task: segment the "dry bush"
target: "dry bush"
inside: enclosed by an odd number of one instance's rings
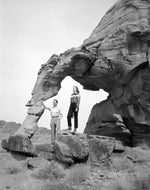
[[[127,173],[123,173],[115,172],[113,173],[114,177],[114,181],[110,182],[105,188],[105,190],[111,190],[109,189],[114,190],[131,190],[132,185],[133,181],[132,183],[132,179]]]
[[[78,184],[86,180],[89,173],[89,166],[84,164],[77,164],[69,169],[67,169],[65,170],[62,166],[62,165],[56,162],[53,161],[49,164],[51,165],[46,166],[35,173],[32,174],[33,177],[44,180],[41,186],[41,189],[37,189],[40,190],[76,190],[78,189],[71,184]]]
[[[150,174],[145,173],[141,171],[141,173],[138,173],[138,171],[134,172],[136,173],[131,174],[127,173],[123,173],[120,175],[116,176],[116,178],[114,182],[109,185],[106,189],[107,190],[111,189],[112,190],[150,190]]]
[[[51,162],[47,165],[43,166],[45,167],[39,169],[32,174],[32,177],[34,177],[38,179],[45,180],[47,179],[54,180],[62,178],[65,176],[65,171],[62,165],[57,162],[53,161]]]
[[[48,181],[44,182],[44,183],[40,190],[78,190],[76,188],[71,186],[68,184],[64,182],[59,181],[55,182],[57,181],[53,182],[55,181]]]
[[[9,174],[16,174],[22,171],[20,170],[22,169],[12,166],[7,168],[6,167],[6,172]]]
[[[27,190],[41,190],[42,184],[42,182],[41,181],[34,178],[32,178],[29,174],[24,178],[24,182],[22,182],[22,189]]]
[[[111,164],[112,169],[117,172],[122,171],[126,171],[124,170],[132,169],[130,168],[134,165],[127,159],[124,159],[120,157],[113,157],[111,160],[112,163]]]
[[[77,164],[75,165],[67,171],[66,182],[69,183],[78,184],[86,180],[88,176],[90,168],[88,165],[84,164]]]
[[[7,174],[16,174],[20,172],[21,172],[22,168],[21,170],[22,167],[18,161],[14,160],[6,160],[6,162],[4,162],[4,167],[5,169]]]
[[[132,181],[132,188],[130,189],[137,190],[150,190],[150,164],[146,163],[138,163],[136,164],[135,164],[132,166],[132,170],[130,170],[131,174],[130,172],[130,176],[129,173],[127,174],[131,177],[130,178],[134,179]]]
[[[146,174],[149,176],[146,176],[141,173],[141,175],[135,177],[132,189],[135,190],[150,190],[150,174]]]

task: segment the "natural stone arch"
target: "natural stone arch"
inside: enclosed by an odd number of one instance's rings
[[[30,120],[33,121],[34,127],[36,124],[43,111],[40,106],[40,101],[50,98],[56,95],[61,87],[61,82],[66,76],[70,76],[81,84],[82,84],[85,89],[96,90],[103,89],[110,94],[111,101],[115,111],[125,118],[132,132],[133,142],[134,146],[140,145],[146,147],[144,148],[150,147],[150,143],[149,139],[150,135],[150,86],[150,21],[150,1],[134,0],[129,2],[128,0],[120,0],[108,11],[94,30],[88,39],[87,38],[79,48],[73,48],[60,55],[53,55],[46,64],[42,65],[34,88],[32,92],[32,97],[30,102],[26,105],[30,106],[27,116],[22,126],[27,126]],[[36,111],[38,108],[39,112]]]

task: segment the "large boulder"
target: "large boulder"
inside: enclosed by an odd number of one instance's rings
[[[114,139],[116,138],[110,137],[97,135],[81,134],[76,134],[69,132],[65,130],[64,131],[62,130],[60,134],[57,135],[57,138],[54,144],[50,142],[42,142],[39,140],[45,138],[45,134],[40,134],[41,138],[37,141],[32,142],[29,138],[25,138],[20,136],[12,136],[7,139],[9,140],[2,140],[2,148],[18,156],[23,155],[27,157],[37,157],[40,159],[44,159],[49,161],[53,160],[57,160],[60,162],[67,164],[85,163],[85,162],[89,161],[94,164],[98,164],[106,159],[110,157],[113,152],[124,152],[125,148],[124,143],[123,145],[121,141]],[[39,159],[35,159],[33,160],[37,160]]]
[[[117,140],[122,142],[125,145],[131,146],[131,134],[125,123],[120,115],[116,113],[112,103],[110,99],[109,99],[107,100],[106,100],[96,104],[92,109],[87,123],[84,132],[88,134],[96,135],[100,135],[104,136],[113,137]]]
[[[54,145],[54,150],[55,158],[61,162],[68,164],[83,163],[88,161],[92,164],[98,164],[103,161],[104,161],[110,157],[112,153],[117,151],[122,152],[125,150],[125,147],[119,142],[114,139],[116,138],[101,136],[97,135],[93,135],[79,134],[73,135],[70,133],[62,133],[62,134],[58,136],[57,140]]]
[[[60,161],[65,163],[72,164],[76,163],[85,162],[88,160],[89,154],[89,145],[88,143],[85,135],[73,135],[70,133],[66,133],[58,136],[57,140],[54,145],[54,150],[56,157],[56,159]]]
[[[34,152],[33,151],[33,145],[31,141],[30,142],[29,138],[25,138],[20,136],[10,136],[8,140],[4,139],[5,140],[2,140],[1,144],[2,148],[8,151],[12,152],[17,153],[28,156],[35,156]]]
[[[31,157],[38,157],[42,159],[49,160],[54,160],[55,158],[53,145],[49,142],[45,143],[44,141],[42,142],[38,142],[38,141],[33,143],[29,138],[25,138],[20,136],[11,136],[7,139],[2,140],[1,144],[2,148],[12,153],[23,155]],[[41,138],[43,138],[45,137],[44,134],[41,134]]]
[[[56,95],[61,87],[61,82],[66,76],[70,76],[81,84],[85,89],[92,90],[97,90],[102,89],[109,93],[109,97],[114,111],[122,117],[125,124],[131,133],[131,140],[132,146],[140,146],[144,148],[150,148],[150,85],[150,4],[150,0],[119,0],[115,5],[111,7],[96,27],[90,36],[83,43],[80,47],[71,49],[59,55],[54,55],[44,64],[42,66],[38,74],[37,80],[32,92],[32,97],[28,104],[31,108],[32,112],[28,111],[28,115],[22,125],[18,135],[24,135],[31,137],[35,132],[38,121],[43,112],[42,110],[37,113],[34,107],[37,103],[40,107],[40,100],[46,100]],[[106,137],[110,132],[107,125],[105,129],[103,126],[103,134],[105,130]],[[118,131],[118,135],[114,135],[119,137],[119,133],[124,135],[123,131]],[[109,115],[111,115],[111,110],[107,109]],[[101,134],[101,128],[99,128],[98,134]],[[93,128],[92,124],[87,128],[90,131],[89,127]]]

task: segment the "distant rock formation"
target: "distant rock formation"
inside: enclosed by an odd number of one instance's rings
[[[2,133],[7,133],[11,134],[15,132],[20,128],[21,124],[20,123],[12,122],[14,121],[9,122],[3,121],[5,120],[0,120],[0,129]]]
[[[109,93],[109,97],[105,102],[105,107],[101,103],[93,109],[90,116],[86,127],[85,132],[89,134],[104,134],[109,136],[113,130],[103,126],[103,133],[101,129],[102,124],[110,122],[106,118],[106,116],[112,116],[116,114],[120,115],[123,121],[121,124],[128,128],[131,134],[131,144],[134,146],[140,146],[144,148],[150,148],[150,0],[119,0],[105,15],[89,37],[83,43],[79,48],[73,48],[59,55],[54,55],[43,65],[38,73],[37,81],[32,92],[32,97],[27,105],[31,107],[26,118],[17,134],[18,135],[24,135],[31,137],[35,132],[38,121],[43,112],[39,102],[42,100],[46,100],[56,95],[61,87],[61,82],[66,76],[70,76],[81,84],[85,89],[92,90],[97,90],[102,89]],[[121,125],[118,131],[116,124],[112,127],[117,131],[111,135],[119,138],[119,132],[122,136],[123,142],[126,137],[127,133],[121,130]],[[105,114],[105,119],[101,118],[102,110]],[[39,113],[34,107],[38,104]],[[109,101],[109,107],[106,107]],[[130,137],[128,136],[128,142]]]

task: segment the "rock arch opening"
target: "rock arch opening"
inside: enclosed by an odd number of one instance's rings
[[[60,106],[63,113],[63,117],[61,120],[61,127],[62,129],[66,129],[67,127],[67,115],[70,103],[70,96],[72,93],[72,87],[74,86],[78,86],[80,91],[81,97],[80,107],[79,112],[79,126],[78,130],[79,132],[83,132],[85,128],[87,122],[91,111],[93,106],[98,103],[106,99],[108,95],[108,93],[102,90],[98,91],[96,91],[84,90],[81,84],[77,82],[72,78],[68,76],[61,81],[61,88],[56,96],[45,101],[45,103],[47,106],[52,105],[52,101],[54,97],[55,98],[59,101],[59,106]],[[39,126],[43,126],[44,127],[49,128],[50,118],[49,112],[44,112],[38,123]]]

